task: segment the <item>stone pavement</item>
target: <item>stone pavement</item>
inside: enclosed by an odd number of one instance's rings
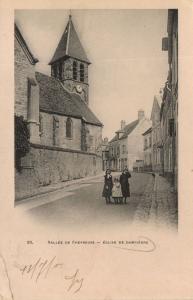
[[[177,194],[173,190],[168,181],[163,177],[156,174],[154,179],[153,175],[147,185],[144,194],[140,203],[136,211],[135,218],[137,222],[151,223],[158,227],[163,225],[167,227],[171,227],[172,226],[177,227],[178,219],[178,213]]]
[[[141,200],[137,208],[135,215],[135,221],[138,222],[144,222],[144,223],[148,222],[150,216],[150,212],[152,204],[153,194],[154,182],[154,178],[152,175],[149,179],[148,183],[143,194],[142,196],[141,194]]]
[[[169,183],[164,177],[157,175],[156,174],[152,198],[152,204],[150,212],[150,219],[149,221],[154,223],[159,226],[159,225],[163,224],[166,226],[177,226],[178,220],[178,208],[177,195],[173,190]]]

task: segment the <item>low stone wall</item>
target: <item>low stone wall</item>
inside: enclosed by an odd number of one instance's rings
[[[88,176],[93,176],[99,174],[102,170],[102,158],[95,154],[76,151],[54,147],[45,146],[39,145],[31,145],[30,151],[22,160],[22,169],[21,173],[16,172],[15,177],[15,195],[16,199],[19,197],[31,194],[32,192],[40,186],[44,186],[60,182],[69,181],[69,180],[82,178]]]

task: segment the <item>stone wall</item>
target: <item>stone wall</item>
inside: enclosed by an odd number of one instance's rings
[[[77,93],[76,88],[77,85],[81,85],[83,90],[79,94],[83,100],[87,103],[89,103],[88,95],[89,95],[88,76],[88,64],[86,63],[81,62],[77,60],[75,60],[77,63],[77,80],[74,80],[73,77],[73,62],[74,60],[72,58],[68,58],[70,59],[65,60],[64,64],[63,83],[66,88],[71,92]],[[83,64],[84,66],[84,82],[80,82],[80,64]]]
[[[86,124],[87,132],[87,139],[88,151],[94,153],[100,153],[102,155],[101,151],[102,137],[102,127],[89,124]]]
[[[22,160],[22,170],[20,174],[16,172],[15,181],[15,189],[16,199],[33,193],[38,187],[66,181],[74,179],[82,178],[88,176],[93,176],[99,174],[102,170],[102,158],[94,154],[77,151],[69,150],[56,147],[43,146],[39,145],[32,145],[30,151]]]
[[[15,36],[14,47],[14,53],[15,63],[14,67],[15,79],[15,114],[20,116],[21,114],[26,120],[27,118],[28,102],[28,78],[34,78],[35,81],[35,67],[29,61],[26,55],[20,45],[16,37]]]
[[[67,117],[61,115],[51,114],[41,111],[40,114],[40,143],[43,145],[52,146],[54,145],[53,130],[53,119],[55,118],[58,122],[58,126],[55,130],[55,146],[67,149],[66,148],[74,150],[81,150],[81,129],[82,125],[81,123],[81,119],[75,118],[71,118],[73,127],[72,138],[66,138],[66,125]],[[86,123],[86,137],[87,151],[92,153],[96,153],[101,155],[102,133],[102,127]]]
[[[84,101],[88,104],[89,102],[89,94],[88,75],[88,64],[72,58],[69,58],[65,60],[58,60],[60,61],[54,63],[51,68],[51,72],[52,76],[56,77],[62,81],[64,85],[65,88],[71,92],[76,93],[77,93],[76,87],[77,85],[81,85],[83,89],[81,93],[78,93]],[[84,64],[84,82],[80,82],[80,64]],[[77,80],[73,79],[73,62],[76,61],[77,65]],[[60,79],[59,72],[59,66],[61,66],[62,72],[61,77]],[[54,68],[56,68],[58,74],[54,74]]]
[[[55,145],[63,148],[67,148],[75,150],[81,150],[81,120],[77,118],[71,118],[73,127],[72,138],[67,138],[66,135],[66,122],[67,118],[66,116],[50,114],[48,113],[42,112],[40,113],[41,119],[41,131],[40,136],[41,134],[40,141],[42,145],[54,146],[53,145],[53,118],[56,118],[58,121],[58,128],[55,129],[55,140],[56,144]]]
[[[68,58],[68,59],[64,61],[63,66],[63,76],[62,80],[73,79],[73,62],[76,61],[77,65],[77,81],[80,82],[80,64],[83,64],[84,66],[84,83],[88,83],[88,64],[83,62],[81,62],[76,59],[75,60],[72,58]]]

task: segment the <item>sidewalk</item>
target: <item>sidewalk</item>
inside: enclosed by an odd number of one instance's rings
[[[141,196],[141,200],[136,210],[135,216],[134,220],[138,223],[144,222],[144,223],[148,222],[150,214],[150,209],[151,211],[153,192],[154,184],[155,180],[153,176],[151,176],[143,194]]]
[[[141,201],[137,209],[135,216],[135,220],[138,222],[151,223],[157,226],[162,225],[171,227],[172,226],[177,226],[178,218],[178,213],[177,196],[170,185],[168,181],[163,177],[156,174],[155,178],[151,177],[144,193],[141,198]]]
[[[157,225],[163,224],[167,226],[177,226],[178,218],[178,210],[177,195],[173,190],[173,189],[169,183],[164,177],[157,175],[156,174],[152,198],[152,204],[150,212],[150,222],[154,222]]]
[[[61,190],[66,187],[68,187],[77,184],[83,183],[87,181],[88,181],[102,177],[104,172],[94,176],[88,176],[83,178],[71,180],[70,181],[62,182],[57,183],[46,186],[41,186],[37,189],[32,192],[30,192],[27,194],[23,196],[18,197],[14,200],[16,200],[16,206],[19,202],[24,201],[31,200],[36,197],[39,196],[49,194],[49,193]]]

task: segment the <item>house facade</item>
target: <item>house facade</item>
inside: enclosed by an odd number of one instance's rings
[[[39,61],[34,57],[20,31],[17,25],[15,25],[15,42],[14,46],[15,56],[15,115],[20,116],[27,122],[30,135],[30,151],[21,161],[21,173],[16,172],[16,189],[20,189],[20,185],[26,186],[27,189],[56,182],[78,178],[99,173],[102,169],[102,124],[89,107],[89,94],[88,71],[89,62],[77,34],[70,16],[63,35],[50,62],[51,70],[51,76],[36,71],[35,65]]]
[[[107,137],[105,138],[104,139],[102,143],[102,153],[103,167],[103,171],[104,171],[110,168],[109,163],[109,146],[108,139]]]
[[[167,51],[168,53],[168,66],[169,68],[167,80],[164,89],[160,115],[161,115],[161,122],[163,158],[163,173],[170,181],[174,186],[176,190],[177,188],[178,160],[178,10],[174,9],[168,9],[168,22],[167,26],[168,36],[162,40],[162,50]]]
[[[161,92],[160,90],[160,95],[156,95],[154,98],[151,115],[152,127],[152,133],[151,131],[152,139],[152,170],[155,172],[162,173],[162,155],[161,150],[162,152],[161,141],[161,130],[160,115],[161,103],[162,101]]]
[[[146,118],[143,110],[138,110],[138,119],[126,125],[125,121],[121,121],[121,128],[117,131],[115,136],[109,143],[109,154],[110,166],[112,170],[121,171],[126,165],[131,172],[134,167],[135,161],[143,161],[144,157],[143,148],[143,143],[144,143],[142,134],[151,126],[151,121]]]
[[[152,164],[153,166],[152,159],[152,128],[151,126],[148,130],[143,133],[144,141],[144,160],[143,169],[144,171],[151,172],[152,170]]]

